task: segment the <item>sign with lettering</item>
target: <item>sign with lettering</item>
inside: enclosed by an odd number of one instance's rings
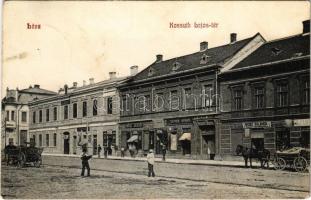
[[[139,122],[135,123],[130,123],[125,125],[127,129],[128,128],[140,128],[144,127],[143,123]]]
[[[244,129],[255,128],[266,128],[271,127],[271,121],[260,121],[256,122],[246,122],[242,123]]]
[[[293,125],[296,126],[310,126],[310,119],[296,119],[298,120],[294,120]]]
[[[164,126],[164,120],[162,119],[153,119],[154,127],[155,128],[163,128]]]
[[[192,123],[192,119],[190,118],[183,118],[179,119],[168,119],[167,122],[169,124],[187,124]]]

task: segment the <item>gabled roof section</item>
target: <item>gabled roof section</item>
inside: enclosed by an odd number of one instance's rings
[[[310,34],[300,34],[296,35],[267,42],[255,51],[249,56],[232,68],[235,69],[242,69],[248,67],[259,65],[267,63],[271,63],[281,61],[292,60],[302,58],[310,55]]]
[[[132,81],[140,81],[158,77],[166,75],[171,75],[182,72],[199,68],[211,66],[216,65],[222,65],[229,59],[238,52],[246,45],[252,41],[260,33],[258,33],[252,37],[231,43],[221,46],[215,47],[201,51],[186,55],[159,62],[154,62],[149,66],[133,77]],[[151,68],[154,73],[149,73]],[[178,67],[176,67],[176,63],[178,63]],[[202,61],[203,58],[207,60]]]

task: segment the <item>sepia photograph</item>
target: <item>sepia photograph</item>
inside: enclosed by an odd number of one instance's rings
[[[306,199],[310,194],[310,1],[82,1],[29,1],[9,0],[2,2],[1,132],[1,198],[6,199]]]

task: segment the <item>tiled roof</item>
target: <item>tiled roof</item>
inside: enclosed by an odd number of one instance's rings
[[[139,73],[133,77],[133,81],[143,80],[146,79],[164,75],[171,74],[188,70],[220,63],[225,61],[226,59],[231,57],[253,39],[258,33],[255,36],[235,42],[236,43],[229,44],[208,49],[191,54],[179,57],[177,57],[167,60],[159,62],[155,62]],[[207,56],[206,62],[201,62],[201,58],[205,55]],[[177,67],[173,65],[177,62]],[[173,70],[174,67],[176,70]]]
[[[44,89],[33,87],[34,88],[29,88],[21,90],[20,91],[20,92],[25,93],[30,93],[41,94],[54,95],[58,93]]]
[[[289,37],[271,41],[267,42],[235,66],[232,69],[236,69],[255,65],[279,61],[287,59],[296,58],[303,56],[310,55],[310,35],[308,34],[304,35],[300,34],[301,35],[296,35]]]

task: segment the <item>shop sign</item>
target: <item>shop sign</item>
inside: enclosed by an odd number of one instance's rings
[[[250,137],[250,130],[251,129],[247,128],[245,130],[245,136],[246,138]]]
[[[296,126],[310,126],[310,119],[296,119],[298,120],[294,120],[293,125]]]
[[[126,124],[126,128],[140,128],[144,127],[143,123],[139,122],[135,123]]]
[[[184,118],[180,119],[168,119],[167,122],[169,124],[187,124],[192,123],[192,119],[190,118]]]
[[[266,128],[271,127],[271,121],[260,121],[256,122],[246,122],[242,123],[244,129],[255,128]]]
[[[15,126],[15,122],[6,122],[6,127],[9,128],[15,128],[16,124]]]

